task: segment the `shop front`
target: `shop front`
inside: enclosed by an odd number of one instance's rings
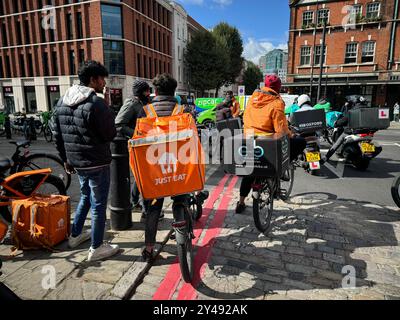
[[[3,87],[4,106],[5,112],[11,114],[15,113],[15,103],[13,89],[12,87]]]

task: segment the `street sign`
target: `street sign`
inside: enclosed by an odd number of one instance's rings
[[[239,86],[238,89],[238,95],[241,96],[245,96],[245,86]]]
[[[389,109],[379,109],[379,119],[389,119]]]

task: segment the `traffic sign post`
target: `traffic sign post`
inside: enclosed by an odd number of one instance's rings
[[[239,86],[238,89],[238,95],[241,96],[245,96],[245,86]]]

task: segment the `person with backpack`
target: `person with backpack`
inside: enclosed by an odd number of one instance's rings
[[[76,210],[69,244],[69,248],[74,248],[91,239],[91,245],[88,256],[88,262],[100,260],[111,257],[119,252],[119,246],[103,242],[105,229],[107,204],[110,185],[110,173],[111,155],[110,144],[116,136],[115,118],[113,110],[106,104],[105,100],[97,95],[103,93],[106,83],[105,78],[109,76],[107,69],[97,61],[86,61],[79,71],[80,84],[72,86],[59,101],[55,109],[53,130],[57,149],[65,164],[65,168],[68,173],[77,173],[79,178],[81,195],[79,204]],[[82,232],[89,210],[91,210],[92,218],[92,232]]]
[[[116,118],[115,122],[117,129],[118,134],[129,139],[133,136],[135,129],[137,120],[139,115],[142,111],[144,106],[150,102],[150,87],[145,81],[141,80],[136,80],[133,84],[132,97],[126,100],[124,104],[121,108]],[[132,200],[132,208],[135,210],[139,210],[142,214],[142,219],[146,219],[145,212],[143,202],[140,198],[140,194],[135,180],[133,183],[131,198]]]
[[[265,79],[265,87],[260,90],[256,90],[250,99],[244,114],[244,131],[251,132],[256,135],[271,134],[287,134],[290,138],[290,153],[291,161],[297,158],[303,152],[306,147],[306,142],[304,138],[298,137],[294,137],[288,126],[288,122],[285,115],[285,104],[280,95],[281,86],[282,86],[280,78],[275,75],[267,75]],[[241,215],[246,209],[245,200],[251,191],[254,181],[254,177],[243,177],[240,189],[240,198],[236,208],[236,213]],[[284,176],[283,179],[286,180],[289,178]]]
[[[173,77],[168,74],[159,74],[153,81],[153,85],[155,88],[155,96],[151,103],[156,113],[155,117],[159,118],[171,116],[174,112],[176,107],[179,106],[175,97],[174,96],[177,86],[177,82]],[[148,262],[154,258],[154,249],[156,242],[156,237],[159,219],[163,209],[164,199],[157,199],[152,202],[150,201],[144,201],[144,205],[146,210],[145,243],[145,247],[142,251],[142,255],[143,261]],[[184,211],[190,195],[181,195],[179,196],[173,197],[173,213],[175,221],[184,221]],[[139,118],[149,117],[145,110],[149,111],[147,107],[144,108],[139,115]],[[182,108],[182,112],[184,112],[183,107]]]

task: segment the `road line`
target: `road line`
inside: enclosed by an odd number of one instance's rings
[[[181,279],[181,274],[178,257],[170,267],[163,281],[153,296],[153,300],[170,300],[177,288]],[[196,237],[193,244],[195,245],[199,240],[199,238],[206,224],[213,209],[215,203],[224,189],[224,187],[230,176],[229,175],[225,175],[220,182],[217,187],[215,187],[205,205],[203,209],[203,215],[201,219],[196,223],[194,233]]]
[[[326,162],[324,165],[324,166],[339,178],[343,178],[345,167],[345,166],[344,162],[338,162],[338,164],[336,168],[332,165],[330,163]],[[340,168],[340,171],[336,169],[339,168]]]
[[[238,177],[234,177],[231,181],[223,198],[217,210],[215,219],[214,219],[209,227],[195,258],[194,265],[194,278],[191,284],[185,283],[179,292],[177,300],[192,300],[196,299],[197,295],[195,288],[198,286],[204,274],[208,262],[211,257],[214,244],[221,231],[221,228],[228,212],[228,208],[232,197],[232,191],[238,181]]]

